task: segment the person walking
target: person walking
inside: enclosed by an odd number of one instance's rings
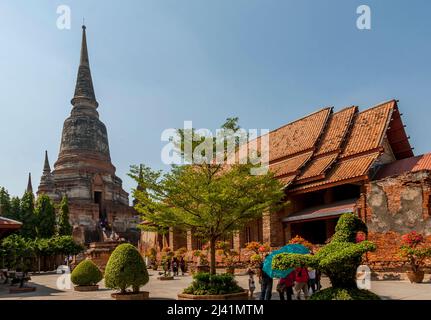
[[[277,290],[279,294],[281,302],[282,301],[286,300],[288,301],[292,300],[293,291],[293,287],[295,279],[295,271],[291,271],[285,278],[281,278],[277,286]]]
[[[186,271],[186,264],[185,260],[183,256],[181,256],[180,261],[179,263],[182,274],[183,277]]]
[[[321,274],[320,270],[316,270],[316,288],[317,290],[315,291],[320,291],[321,289]]]
[[[304,298],[307,299],[308,297],[308,279],[309,281],[308,270],[303,265],[295,270],[295,288],[296,296],[297,300],[300,300],[301,290],[304,294]]]
[[[254,299],[254,292],[256,287],[255,284],[254,276],[255,272],[253,270],[249,269],[248,268],[247,273],[249,276],[248,282],[249,288],[249,297],[250,299]]]
[[[309,279],[308,281],[308,285],[311,290],[312,294],[313,294],[317,291],[316,284],[316,270],[314,269],[309,269],[308,272]]]
[[[179,265],[178,264],[178,258],[176,257],[175,256],[172,260],[172,268],[173,274],[174,276],[178,276],[178,269]]]
[[[259,278],[260,276],[261,290],[260,300],[271,300],[272,294],[273,280],[263,269],[263,262],[262,262],[259,269],[260,273]]]

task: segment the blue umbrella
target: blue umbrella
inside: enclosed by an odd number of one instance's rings
[[[290,268],[286,270],[272,270],[272,261],[274,256],[281,253],[287,253],[306,254],[310,253],[309,249],[304,246],[300,244],[289,244],[279,249],[271,252],[265,259],[263,263],[263,271],[267,274],[272,278],[284,278],[292,272],[295,268]]]

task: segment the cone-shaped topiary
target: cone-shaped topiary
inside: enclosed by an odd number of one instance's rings
[[[130,244],[121,244],[113,251],[110,257],[105,270],[105,284],[107,288],[120,290],[121,293],[126,293],[126,289],[129,287],[133,287],[133,292],[139,292],[139,287],[145,285],[149,280],[149,275],[144,260],[136,248]]]
[[[103,273],[99,269],[94,263],[93,261],[89,260],[83,260],[77,265],[71,274],[71,279],[72,283],[78,286],[90,286],[95,285],[103,279]]]

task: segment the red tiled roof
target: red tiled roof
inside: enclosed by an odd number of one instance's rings
[[[307,151],[315,147],[316,143],[321,135],[331,112],[331,108],[325,108],[303,118],[270,132],[269,139],[270,160],[271,162],[278,159],[296,154]]]
[[[3,217],[0,216],[0,228],[3,229],[17,229],[21,227],[22,225],[22,223],[18,221]]]
[[[296,176],[297,175],[289,175],[291,176],[283,177],[278,179],[283,185],[284,187],[288,187],[294,180]]]
[[[322,142],[316,151],[316,155],[324,154],[330,152],[336,151],[340,149],[345,138],[353,118],[353,117],[357,111],[357,107],[353,106],[353,107],[346,108],[332,115],[328,123],[328,125],[322,137]]]
[[[325,205],[309,208],[302,211],[296,212],[286,217],[281,221],[286,222],[296,222],[301,221],[301,222],[314,220],[325,219],[332,217],[336,217],[342,214],[354,212],[356,207],[356,203],[357,199],[352,199],[348,200],[341,201],[327,205]]]
[[[298,155],[276,163],[270,165],[270,170],[273,171],[275,176],[280,176],[285,175],[291,173],[296,173],[311,157],[313,153],[312,151],[304,153]]]
[[[356,106],[349,107],[333,113],[332,108],[326,108],[286,125],[269,133],[269,153],[270,169],[287,188],[287,192],[305,192],[311,189],[320,189],[343,183],[355,182],[368,179],[369,170],[374,163],[387,148],[382,145],[386,140],[396,159],[408,158],[412,153],[401,119],[396,100],[392,100],[360,112]],[[256,145],[260,151],[260,136]],[[241,148],[247,148],[252,143],[248,143]]]
[[[422,155],[399,160],[383,166],[379,169],[374,179],[379,180],[388,177],[398,175],[409,172],[416,172],[424,170],[428,170],[431,171],[431,153]]]
[[[391,114],[396,105],[396,101],[392,99],[392,101],[385,103],[359,113],[355,120],[349,137],[347,143],[341,156],[341,158],[346,157],[365,152],[374,150],[380,146],[391,118]]]
[[[307,179],[319,176],[325,173],[326,169],[328,169],[329,166],[333,164],[336,159],[338,155],[338,154],[334,153],[326,156],[320,157],[313,160],[307,168],[303,170],[302,174],[298,177],[298,181]]]
[[[334,167],[326,176],[322,181],[313,182],[308,184],[296,187],[294,186],[292,191],[297,191],[305,189],[317,187],[328,184],[331,184],[346,180],[349,180],[362,177],[367,175],[368,171],[375,160],[379,157],[380,153],[376,152],[371,154],[355,157],[337,162]]]

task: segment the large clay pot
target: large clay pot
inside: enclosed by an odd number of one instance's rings
[[[111,294],[111,297],[117,300],[145,300],[149,299],[149,292],[145,291],[134,293],[136,292],[128,292],[123,294],[121,293],[115,293]]]
[[[424,271],[419,271],[415,272],[411,271],[407,271],[406,273],[408,278],[409,279],[411,283],[422,283],[422,282],[424,278]]]

